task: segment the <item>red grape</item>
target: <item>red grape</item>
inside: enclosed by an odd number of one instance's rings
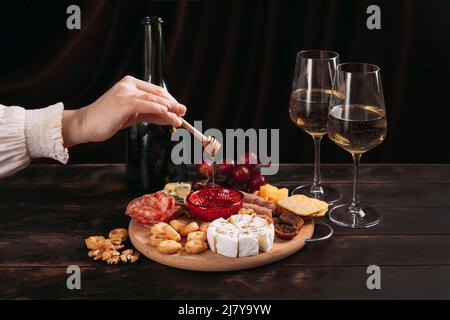
[[[262,186],[267,183],[266,182],[265,177],[258,172],[251,172],[249,181],[248,183],[250,191],[251,192],[257,191]]]
[[[212,164],[206,161],[203,162],[197,166],[197,169],[201,177],[209,178],[212,177],[214,170],[214,168]]]
[[[249,169],[251,169],[255,167],[258,162],[258,158],[256,154],[253,152],[244,152],[240,157],[238,163],[244,165]]]
[[[246,166],[242,165],[238,165],[233,171],[232,175],[233,179],[236,183],[244,183],[248,181],[250,177],[250,171]]]
[[[228,159],[224,160],[216,166],[218,173],[223,175],[226,176],[231,176],[234,168],[235,168],[235,165],[233,160],[231,159]]]

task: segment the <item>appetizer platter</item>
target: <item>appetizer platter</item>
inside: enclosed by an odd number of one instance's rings
[[[258,177],[261,182],[257,189],[253,183],[251,190],[242,191],[232,187],[206,183],[201,185],[188,183],[168,183],[163,190],[136,198],[129,203],[126,209],[126,214],[132,217],[129,227],[129,237],[134,247],[142,254],[148,258],[162,264],[181,269],[201,271],[226,271],[248,269],[272,263],[288,257],[302,248],[314,233],[314,218],[324,216],[328,209],[328,203],[300,195],[289,196],[288,189],[274,187]]]

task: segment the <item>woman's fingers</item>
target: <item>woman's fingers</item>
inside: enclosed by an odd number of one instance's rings
[[[142,94],[139,94],[139,98],[146,100],[155,102],[161,105],[165,105],[168,109],[168,111],[175,113],[179,116],[184,116],[187,110],[186,106],[180,103],[165,89],[161,87],[133,77],[131,76],[127,76],[123,79],[127,82],[132,82],[138,90],[142,91]]]
[[[138,115],[137,120],[138,123],[147,122],[159,125],[168,125],[167,121],[164,119],[163,119],[157,115]]]
[[[168,113],[168,107],[164,105],[152,101],[148,101],[143,99],[136,98],[129,103],[126,111],[127,115],[130,115],[138,113],[141,114],[164,114]]]
[[[178,103],[176,99],[167,91],[167,94],[171,100],[176,102],[177,104],[177,111],[174,111],[180,116],[184,116],[187,110],[186,106],[185,106],[182,104]]]
[[[177,103],[167,98],[158,96],[150,93],[143,93],[139,95],[138,94],[138,99],[144,100],[150,102],[154,102],[167,107],[168,111],[172,112],[176,112],[174,111],[177,110]]]
[[[178,112],[176,112],[180,117],[181,115],[181,117],[185,115],[187,110],[186,106],[182,104],[178,104],[177,106],[178,110]]]
[[[170,99],[172,98],[165,89],[161,87],[142,80],[134,78],[134,81],[136,88],[142,91],[153,94]]]
[[[183,116],[186,112],[186,107],[183,105],[178,103],[176,100],[167,98],[168,97],[163,97],[149,93],[145,92],[144,92],[138,96],[141,99],[155,102],[159,104],[164,105],[168,107],[168,111],[175,113],[179,116]]]
[[[178,127],[182,125],[181,119],[175,113],[168,112],[165,114],[158,115],[161,119],[166,121],[166,123],[176,127]]]
[[[141,99],[136,99],[130,106],[127,112],[129,116],[133,115],[137,113],[141,116],[147,115],[151,116],[155,115],[165,122],[161,124],[166,124],[176,126],[176,127],[181,126],[181,121],[178,115],[172,112],[169,112],[167,107],[158,103],[145,100]]]

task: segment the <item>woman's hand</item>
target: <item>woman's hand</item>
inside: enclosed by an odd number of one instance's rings
[[[186,111],[186,107],[178,102],[164,89],[160,87],[135,78],[131,76],[127,76],[118,82],[108,91],[93,103],[83,108],[76,110],[63,110],[62,125],[63,137],[65,146],[68,147],[78,144],[89,142],[95,142],[107,140],[111,137],[118,131],[140,122],[150,122],[155,124],[170,125],[177,127],[181,125],[181,121],[179,117],[184,115]]]

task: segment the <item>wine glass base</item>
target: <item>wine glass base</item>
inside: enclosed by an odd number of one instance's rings
[[[332,187],[324,185],[320,186],[320,192],[312,192],[312,185],[304,185],[296,188],[291,192],[292,195],[301,194],[311,198],[315,198],[322,201],[329,203],[327,204],[332,204],[337,202],[341,200],[342,196],[340,192],[336,189]]]
[[[354,212],[350,211],[350,204],[342,204],[331,209],[329,213],[329,219],[334,223],[340,226],[351,228],[368,228],[379,224],[382,218],[378,212],[374,208],[362,206],[359,212]]]

